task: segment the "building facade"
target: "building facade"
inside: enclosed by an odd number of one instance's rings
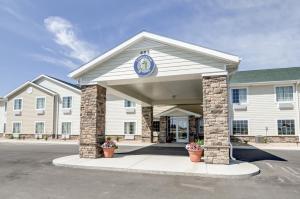
[[[4,119],[5,129],[3,135],[8,138],[16,138],[20,139],[33,138],[55,138],[78,139],[80,132],[79,117],[80,119],[80,101],[81,91],[77,86],[45,75],[41,75],[32,81],[27,82],[5,96],[5,109],[4,114],[6,118]]]

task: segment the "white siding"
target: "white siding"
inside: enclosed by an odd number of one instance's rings
[[[0,133],[3,133],[4,131],[4,123],[6,123],[6,119],[5,106],[5,102],[0,101]]]
[[[142,115],[141,109],[141,105],[137,104],[136,105],[136,109],[135,113],[126,113],[126,109],[124,106],[124,99],[111,95],[107,95],[106,108],[106,130],[105,134],[108,135],[124,135],[124,122],[129,121],[131,121],[136,122],[136,126],[137,132],[136,130],[136,135],[141,135],[142,130],[141,113]]]
[[[59,97],[59,104],[58,113],[59,117],[58,122],[58,135],[61,135],[62,122],[71,122],[71,135],[79,135],[80,133],[80,109],[81,97],[81,93],[73,90],[67,87],[50,80],[43,78],[37,82],[36,83],[44,87],[57,93],[58,93]],[[72,109],[71,114],[65,114],[63,113],[62,104],[62,98],[65,96],[72,96]]]
[[[232,112],[231,119],[238,120],[248,120],[248,135],[251,136],[262,135],[266,135],[266,127],[268,127],[267,135],[272,136],[278,136],[277,123],[278,119],[295,119],[295,135],[299,135],[298,118],[298,109],[296,101],[296,93],[294,90],[294,109],[290,110],[280,110],[277,105],[275,90],[275,86],[281,86],[279,85],[258,85],[256,86],[251,86],[247,87],[248,91],[247,100],[248,98],[247,106],[247,110],[243,111],[235,111],[231,109]],[[234,88],[239,88],[237,87],[231,87]],[[244,86],[240,88],[245,88]]]
[[[81,78],[81,84],[87,83],[91,81],[97,81],[118,80],[125,79],[138,78],[138,76],[135,72],[133,66],[135,60],[140,54],[140,50],[149,50],[150,55],[156,63],[157,67],[157,73],[154,75],[157,77],[161,77],[175,75],[194,74],[198,74],[212,72],[224,72],[224,65],[227,64],[224,60],[219,60],[215,58],[210,57],[206,55],[200,55],[191,51],[186,50],[147,40],[136,44],[105,62],[101,64],[85,74]]]

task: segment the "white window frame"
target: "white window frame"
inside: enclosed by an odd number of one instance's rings
[[[243,104],[247,105],[249,103],[248,94],[248,87],[233,87],[231,88],[230,89],[230,103],[233,104]],[[233,103],[233,90],[235,90],[236,89],[246,89],[246,102],[238,103]]]
[[[124,103],[124,107],[127,108],[136,108],[136,102],[130,101],[132,100],[126,100],[125,98]],[[127,107],[126,105],[126,101],[128,101],[135,104],[134,105],[134,106]]]
[[[65,109],[72,109],[73,105],[73,96],[63,96],[62,99],[62,108]],[[64,98],[68,98],[66,97],[70,97],[71,99],[70,107],[64,107]]]
[[[46,134],[45,131],[46,127],[45,129],[45,121],[35,121],[34,130],[35,128],[35,134],[37,135],[41,135]],[[37,130],[36,127],[37,123],[43,123],[44,127],[43,129],[43,133],[37,133],[36,130]]]
[[[136,135],[137,133],[137,126],[138,128],[137,121],[135,120],[127,120],[123,121],[123,132],[124,130],[123,134],[126,135]],[[131,122],[135,123],[135,132],[132,134],[125,133],[125,123],[130,123]]]
[[[282,136],[286,137],[291,136],[291,137],[298,136],[297,133],[298,133],[297,130],[298,132],[297,127],[297,123],[298,121],[294,118],[287,118],[281,119],[283,118],[277,118],[275,121],[275,125],[276,123],[275,127],[277,131],[277,136]],[[278,120],[294,120],[294,128],[295,134],[293,135],[289,134],[288,136],[288,134],[284,135],[285,134],[279,134],[278,127]]]
[[[23,98],[14,98],[13,101],[13,111],[22,111],[23,109]],[[21,109],[15,109],[15,100],[21,100]]]
[[[72,130],[73,126],[71,121],[64,121],[62,122],[61,123],[61,132],[60,130],[61,135],[72,135]],[[70,123],[71,124],[70,129],[70,133],[68,134],[63,134],[63,123]]]
[[[295,86],[292,84],[286,84],[284,85],[278,85],[274,86],[274,101],[277,103],[290,103],[295,101]],[[290,101],[277,101],[277,94],[276,89],[281,87],[292,87],[293,91],[293,99]]]
[[[12,124],[12,133],[15,134],[21,134],[22,132],[22,122],[20,121],[13,121]],[[19,133],[15,133],[13,132],[14,130],[14,124],[16,123],[20,123],[20,132]]]
[[[37,110],[45,110],[46,108],[46,97],[44,96],[37,96],[35,102],[35,109]],[[43,98],[44,100],[44,108],[40,108],[40,109],[37,108],[37,101],[39,98]]]
[[[249,119],[241,118],[237,118],[239,119],[231,119],[231,124],[230,122],[231,128],[230,127],[231,130],[231,135],[234,136],[249,136],[250,134],[250,128]],[[246,134],[234,134],[233,131],[233,121],[241,121],[242,120],[247,121],[248,127],[248,133]]]

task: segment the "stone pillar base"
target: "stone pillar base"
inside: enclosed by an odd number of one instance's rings
[[[152,106],[150,107],[142,107],[142,140],[143,142],[147,142],[149,143],[153,142],[153,126],[152,128],[153,122],[153,108]]]
[[[93,159],[101,157],[102,153],[102,148],[100,146],[96,145],[87,145],[81,144],[79,148],[80,154],[80,158],[89,158]]]
[[[204,159],[205,163],[210,164],[229,164],[230,147],[224,146],[215,146],[211,147],[211,146],[209,147],[203,147],[205,148],[204,153],[205,154]]]

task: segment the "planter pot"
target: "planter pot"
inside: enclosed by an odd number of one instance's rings
[[[114,154],[115,148],[103,148],[104,157],[107,158],[112,158]]]
[[[190,160],[193,162],[200,162],[201,160],[202,154],[203,156],[203,149],[199,151],[188,151],[189,153]]]

